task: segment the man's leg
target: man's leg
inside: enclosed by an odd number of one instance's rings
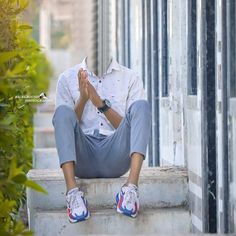
[[[65,163],[64,162],[61,166],[61,168],[62,168],[65,180],[67,189],[67,192],[72,189],[76,187],[77,186],[76,183],[75,176],[74,165],[74,161],[70,161]]]
[[[127,182],[126,184],[130,183],[135,185],[138,186],[138,182],[141,169],[144,157],[142,154],[134,152],[131,157],[131,161],[129,177],[128,176]]]
[[[130,183],[135,185],[138,186],[138,182],[141,169],[144,158],[145,158],[146,150],[149,139],[151,127],[151,116],[150,109],[149,105],[147,101],[142,100],[140,101],[134,102],[131,106],[128,111],[127,118],[128,123],[130,127],[130,156],[131,160],[130,171],[129,176],[127,180],[127,184]]]
[[[66,184],[67,192],[71,189],[76,187],[76,183],[74,171],[74,162],[76,161],[75,138],[75,128],[77,120],[75,114],[73,114],[74,111],[70,108],[64,105],[57,107],[53,117],[53,122],[52,120],[55,130],[55,136],[57,149],[59,157],[60,165],[61,169],[62,168]]]
[[[114,134],[108,137],[101,144],[101,148],[100,161],[101,165],[100,167],[103,177],[118,177],[126,173],[130,168],[130,172],[128,180],[126,181],[134,184],[138,183],[139,174],[141,169],[142,163],[145,157],[148,142],[150,134],[151,122],[150,108],[148,102],[144,100],[140,100],[135,102],[132,104],[117,130],[116,130]]]
[[[147,146],[150,134],[151,126],[151,117],[149,105],[147,101],[142,100],[133,103],[129,109],[125,117],[120,126],[115,133],[111,139],[113,146],[112,151],[116,151],[113,153],[118,153],[117,155],[113,155],[112,162],[113,160],[118,169],[120,164],[120,168],[123,172],[129,165],[130,169],[129,176],[124,186],[122,186],[121,191],[117,194],[116,198],[117,206],[117,212],[133,217],[136,217],[138,213],[139,205],[138,182],[143,160],[144,160]]]
[[[77,162],[77,152],[84,151],[84,149],[80,150],[76,150],[76,138],[78,138],[81,145],[87,146],[86,138],[81,129],[79,128],[77,118],[74,110],[67,106],[63,105],[57,108],[54,114],[52,121],[55,129],[55,133],[56,145],[59,157],[60,162],[60,166],[63,171],[67,189],[66,194],[66,200],[67,204],[68,214],[69,221],[73,223],[85,220],[89,218],[90,214],[88,209],[88,205],[83,192],[79,190],[76,183],[75,176],[75,162]],[[83,165],[83,159],[81,159],[81,165]]]

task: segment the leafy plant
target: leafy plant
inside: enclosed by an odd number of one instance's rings
[[[21,22],[20,15],[27,7],[29,1],[23,0],[0,0],[0,97],[0,235],[32,235],[32,232],[28,231],[24,225],[17,217],[20,206],[25,203],[26,199],[25,190],[27,186],[43,193],[47,193],[38,184],[28,179],[26,174],[32,166],[33,128],[33,114],[35,110],[31,103],[26,103],[22,96],[33,95],[38,95],[42,92],[46,92],[49,84],[49,78],[52,72],[49,64],[45,56],[41,53],[39,45],[32,39],[31,34],[32,27],[26,23]]]

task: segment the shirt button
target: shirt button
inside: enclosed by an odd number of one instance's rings
[[[97,111],[98,114],[101,112]]]
[[[99,83],[101,83],[101,80],[99,80]]]
[[[103,123],[101,123],[101,126],[103,126]]]

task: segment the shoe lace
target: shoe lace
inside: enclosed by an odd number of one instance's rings
[[[131,204],[135,203],[133,202],[136,201],[137,195],[137,191],[133,189],[130,189],[126,191],[125,198],[124,199],[127,203]]]
[[[77,191],[75,195],[74,193],[71,197],[71,207],[74,208],[80,207],[83,203],[82,199],[83,195],[84,194],[80,191],[78,191],[78,193]]]

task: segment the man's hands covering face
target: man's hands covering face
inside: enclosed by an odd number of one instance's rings
[[[94,106],[97,107],[101,107],[104,105],[101,99],[97,93],[95,89],[91,83],[89,82],[87,72],[81,68],[79,71],[78,76],[79,87],[81,99],[85,102],[87,102],[89,98],[90,99]]]

